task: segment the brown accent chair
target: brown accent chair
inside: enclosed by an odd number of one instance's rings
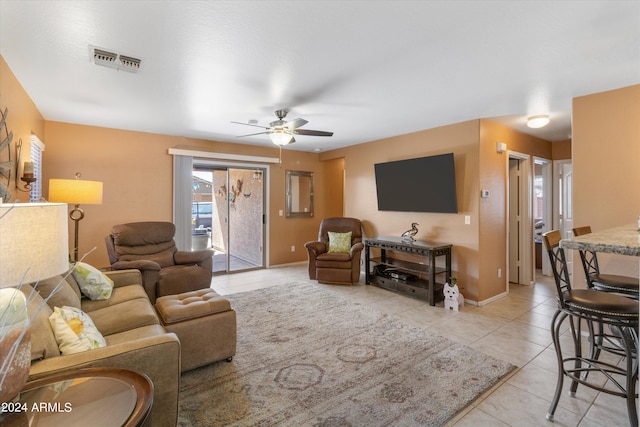
[[[325,219],[321,222],[318,235],[318,241],[307,242],[305,246],[308,252],[308,260],[309,278],[321,283],[336,284],[352,284],[358,282],[360,275],[360,263],[361,253],[364,246],[362,242],[362,225],[360,219],[339,217]],[[329,252],[329,232],[343,233],[352,231],[351,242],[351,248],[349,253]]]
[[[175,226],[170,222],[137,222],[114,226],[110,235],[105,239],[112,270],[137,269],[142,273],[142,284],[152,303],[161,296],[178,294],[210,287],[212,278],[213,256],[214,252],[210,250],[186,251],[178,251],[174,240]]]

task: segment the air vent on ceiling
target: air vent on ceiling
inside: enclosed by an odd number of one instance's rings
[[[142,63],[141,59],[111,51],[89,45],[89,50],[90,60],[96,64],[107,67],[131,72],[136,72],[140,71]]]

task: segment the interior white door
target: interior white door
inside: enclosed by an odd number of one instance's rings
[[[573,221],[572,198],[572,163],[563,163],[561,166],[560,184],[561,194],[560,230],[564,238],[572,238]],[[568,272],[573,272],[573,256],[567,255]]]
[[[509,255],[509,282],[514,283],[520,283],[520,228],[520,219],[521,221],[520,208],[521,205],[520,200],[520,159],[510,158],[509,161],[508,211]]]

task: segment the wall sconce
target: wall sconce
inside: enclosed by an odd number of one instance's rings
[[[23,168],[23,176],[19,179],[25,183],[24,187],[27,191],[31,189],[31,184],[37,180],[35,177],[34,172],[34,164],[31,162],[25,162]]]

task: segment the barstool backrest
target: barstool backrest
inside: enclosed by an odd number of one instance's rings
[[[592,279],[594,275],[600,275],[597,256],[595,251],[583,250],[579,250],[579,253],[585,274],[588,289],[591,289],[595,286]],[[573,228],[573,233],[576,237],[588,234],[590,234],[592,231],[590,226],[579,227]]]
[[[566,309],[564,294],[571,292],[571,286],[568,268],[564,250],[560,247],[561,233],[557,230],[553,230],[543,234],[542,237],[549,256],[558,294],[558,300],[561,307]]]

